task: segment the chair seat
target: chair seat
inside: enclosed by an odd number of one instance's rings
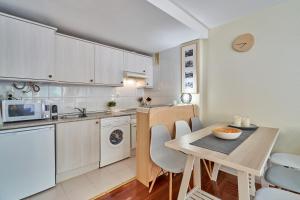
[[[171,172],[174,173],[179,173],[183,172],[185,166],[186,160],[186,155],[180,152],[179,152],[169,149],[170,150],[166,150],[165,154],[161,157],[157,158],[154,160],[153,161],[165,171]]]
[[[281,166],[273,166],[268,169],[265,174],[265,178],[268,182],[272,184],[280,187],[285,189],[300,193],[300,171],[292,168],[289,168]]]
[[[273,163],[279,165],[291,167],[300,170],[300,155],[291,154],[287,153],[275,153],[271,155],[270,160]]]
[[[263,188],[257,191],[255,196],[255,200],[300,200],[300,195],[290,192],[278,189],[272,188]]]

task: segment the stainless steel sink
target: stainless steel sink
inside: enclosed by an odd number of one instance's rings
[[[62,119],[68,119],[81,118],[86,118],[81,116],[82,115],[76,114],[71,114],[69,115],[64,115],[59,118]]]

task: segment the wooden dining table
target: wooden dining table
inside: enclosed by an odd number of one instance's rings
[[[255,176],[259,177],[263,176],[268,158],[279,134],[279,128],[259,127],[251,135],[229,154],[225,154],[190,144],[191,143],[212,133],[213,128],[229,126],[225,123],[218,123],[195,132],[167,142],[164,144],[169,148],[180,151],[186,154],[187,158],[183,176],[178,196],[178,200],[185,200],[189,183],[193,169],[194,169],[193,178],[195,187],[201,188],[201,180],[200,159],[205,159],[214,162],[214,167],[213,176],[216,176],[217,172],[222,165],[233,169],[237,171],[238,183],[238,195],[240,200],[250,200],[250,194],[255,195]]]

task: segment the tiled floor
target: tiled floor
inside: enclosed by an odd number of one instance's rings
[[[111,165],[107,166],[103,168],[92,171],[88,173],[68,180],[64,182],[58,184],[53,188],[30,197],[26,200],[86,200],[94,197],[115,187],[135,177],[136,175],[135,158],[129,158]]]

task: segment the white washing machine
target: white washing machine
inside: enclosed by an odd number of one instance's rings
[[[130,116],[122,116],[120,117],[105,118],[100,120],[100,167],[102,167],[118,161],[126,158],[130,156]]]

